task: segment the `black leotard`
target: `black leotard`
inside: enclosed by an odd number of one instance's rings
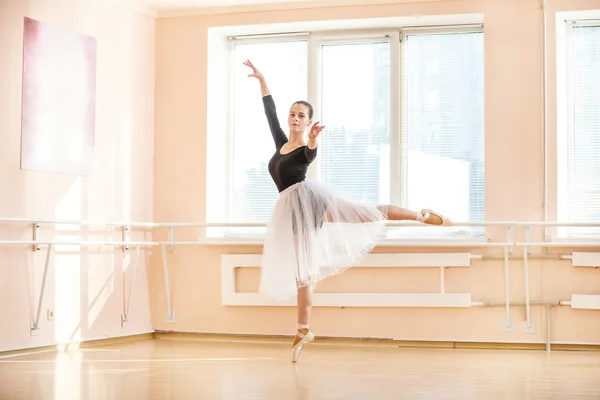
[[[276,150],[269,162],[268,166],[269,172],[279,191],[281,192],[292,185],[305,180],[307,171],[310,164],[315,158],[317,153],[317,148],[311,150],[308,146],[301,146],[286,154],[281,154],[280,151],[283,145],[289,141],[281,127],[277,116],[275,103],[271,94],[263,97],[264,108],[272,135],[276,146]]]

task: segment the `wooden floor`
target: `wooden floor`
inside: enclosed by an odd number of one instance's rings
[[[291,364],[289,340],[268,343],[184,338],[163,338],[102,346],[63,352],[0,358],[0,400],[35,399],[67,400],[74,399],[187,399],[218,400],[269,399],[285,400],[324,399],[363,399],[372,400],[395,399],[480,399],[484,400],[507,399],[600,399],[600,352],[564,351],[442,349],[339,345],[334,342],[314,343],[306,346],[298,364]]]

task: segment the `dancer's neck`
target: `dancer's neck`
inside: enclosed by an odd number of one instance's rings
[[[304,135],[302,134],[303,133],[291,131],[289,135],[288,143],[294,147],[298,147],[306,145],[306,143],[304,139]]]

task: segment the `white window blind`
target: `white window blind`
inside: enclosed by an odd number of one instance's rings
[[[288,132],[287,118],[290,105],[297,100],[306,99],[307,93],[307,40],[276,40],[268,42],[241,42],[234,45],[233,117],[231,160],[230,211],[228,220],[237,223],[252,222],[268,222],[279,193],[268,172],[268,163],[275,151],[275,146],[264,111],[259,82],[254,78],[247,78],[252,71],[242,63],[248,59],[263,73],[276,104],[279,121],[284,132]],[[253,232],[251,228],[230,230],[230,232],[242,233]]]
[[[484,78],[483,33],[429,33],[407,34],[403,38],[402,59],[403,71],[401,79],[402,84],[401,153],[401,198],[404,206],[416,210],[425,207],[440,211],[459,221],[483,221],[485,217],[484,146]],[[484,229],[473,229],[474,233]]]
[[[232,222],[267,222],[279,195],[268,171],[268,162],[275,150],[263,108],[258,81],[246,78],[250,70],[241,64],[247,59],[252,60],[265,76],[276,103],[282,128],[287,132],[287,114],[293,101],[308,99],[308,89],[315,91],[319,99],[314,115],[327,127],[321,136],[315,178],[343,191],[355,199],[373,204],[396,202],[399,196],[401,206],[417,210],[426,207],[441,211],[460,221],[482,221],[485,217],[484,163],[483,56],[483,33],[429,33],[405,34],[401,44],[387,38],[325,39],[314,46],[299,38],[235,43],[234,48],[234,70],[232,100],[232,139],[230,143],[228,220]],[[308,66],[314,58],[320,61],[315,88],[308,88],[309,76]],[[401,69],[391,58],[399,44],[402,57]],[[400,103],[395,103],[394,82],[401,85]],[[234,234],[253,233],[258,230],[246,228],[228,231]],[[391,192],[399,187],[401,193]]]
[[[389,202],[390,172],[389,158],[390,154],[390,45],[387,39],[372,42],[338,43],[321,45],[321,69],[320,80],[321,118],[327,129],[321,134],[320,155],[320,179],[329,185],[342,190],[354,198],[374,204]]]
[[[570,94],[567,143],[567,148],[558,150],[567,152],[566,181],[559,185],[567,193],[559,193],[559,197],[567,200],[559,203],[559,219],[571,222],[600,222],[600,159],[599,155],[600,145],[600,26],[577,26],[572,29],[572,50],[568,57],[570,68],[570,78],[567,82]],[[579,227],[562,229],[560,235],[575,237],[598,236],[600,229]]]

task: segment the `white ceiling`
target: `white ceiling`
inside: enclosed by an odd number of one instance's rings
[[[267,4],[309,1],[313,0],[128,0],[129,3],[138,7],[142,7],[152,9],[158,11],[190,9],[212,8],[217,7],[242,6]]]
[[[324,7],[347,6],[425,2],[442,2],[448,0],[104,0],[139,12],[157,18],[177,17],[188,15],[219,14],[224,13],[275,10],[281,10],[293,8],[319,8]],[[290,3],[294,3],[293,7]]]

